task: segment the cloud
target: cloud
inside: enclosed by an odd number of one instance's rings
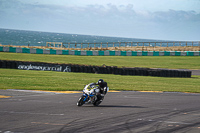
[[[169,21],[167,22],[172,21],[200,21],[200,17],[199,16],[200,14],[199,14],[194,11],[186,11],[180,10],[178,11],[174,10],[170,10],[166,12],[161,11],[159,12],[155,12],[153,15],[155,20],[156,19],[162,21]]]
[[[121,5],[118,6],[110,3],[111,4],[103,5],[90,5],[82,7],[80,6],[57,5],[45,4],[24,4],[16,0],[2,0],[4,1],[0,1],[0,11],[1,15],[6,14],[12,17],[12,16],[16,15],[29,17],[34,17],[46,19],[57,18],[55,19],[62,18],[66,18],[71,19],[78,18],[97,19],[97,20],[101,19],[105,19],[109,20],[110,19],[135,20],[135,21],[139,20],[143,20],[158,21],[162,22],[167,21],[175,21],[179,20],[186,21],[200,21],[199,13],[192,11],[175,10],[161,11],[152,12],[144,10],[134,10],[134,6],[133,4]]]
[[[55,4],[23,3],[19,1],[15,0],[0,0],[0,15],[2,18],[0,26],[8,28],[24,29],[33,30],[60,32],[82,34],[104,35],[109,36],[115,36],[130,37],[162,39],[166,37],[173,38],[174,34],[187,34],[183,36],[186,36],[192,32],[197,34],[200,29],[200,13],[191,10],[189,11],[179,10],[155,11],[156,12],[145,10],[138,10],[134,4],[128,4],[124,5],[120,3],[119,5],[113,4],[95,4],[84,6],[80,6],[67,4],[59,5]],[[180,30],[183,33],[179,33]]]

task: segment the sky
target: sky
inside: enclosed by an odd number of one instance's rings
[[[27,30],[51,32],[75,34],[121,37],[134,38],[163,40],[186,41],[200,41],[200,0],[0,0],[0,28],[11,29]]]

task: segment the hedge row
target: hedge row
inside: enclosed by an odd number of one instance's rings
[[[125,75],[129,75],[148,76],[169,77],[191,77],[191,71],[187,70],[178,70],[164,69],[160,69],[140,68],[119,68],[115,66],[91,66],[85,65],[65,64],[58,64],[50,63],[34,62],[30,62],[14,61],[10,61],[0,60],[0,68],[20,69],[29,70],[34,70],[53,71],[72,72],[76,72],[81,73],[79,72],[88,73],[107,74]]]

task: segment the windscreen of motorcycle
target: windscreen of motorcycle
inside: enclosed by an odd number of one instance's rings
[[[91,91],[89,90],[93,89],[89,84],[86,89],[87,91]]]

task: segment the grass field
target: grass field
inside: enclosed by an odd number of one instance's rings
[[[83,56],[63,55],[55,55],[35,54],[30,54],[14,53],[10,53],[0,52],[0,60],[10,60],[27,61],[31,61],[60,63],[64,63],[69,64],[67,63],[75,64],[96,65],[100,66],[104,64],[108,66],[113,66],[124,67],[122,66],[129,67],[138,67],[157,68],[161,68],[182,69],[200,69],[200,56],[186,56],[188,57],[182,56]]]
[[[193,92],[200,93],[200,76],[192,76],[192,78],[170,78],[156,77],[134,76],[126,76],[107,74],[103,74],[69,73],[58,72],[46,71],[33,71],[10,69],[0,69],[0,89],[17,89],[40,90],[54,90],[58,91],[77,90],[82,90],[84,85],[93,82],[97,82],[98,79],[101,78],[108,82],[108,86],[109,86],[111,90],[124,90],[145,91],[161,91],[184,92]]]
[[[109,86],[111,90],[123,90],[146,91],[160,91],[183,92],[187,92],[200,93],[200,76],[192,76],[192,78],[174,78],[142,76],[126,76],[107,74],[99,74],[77,73],[65,73],[61,72],[41,71],[13,70],[15,69],[0,69],[0,89],[17,89],[40,90],[55,90],[59,91],[68,90],[82,90],[84,85],[93,82],[97,82],[98,79],[101,78],[108,82],[108,86]],[[120,67],[124,66],[129,67],[140,67],[157,68],[192,69],[200,69],[200,57],[181,57],[177,56],[173,57],[172,56],[166,57],[162,57],[144,56],[140,57],[116,56],[79,56],[57,55],[42,55],[32,54],[10,53],[6,53],[0,52],[0,60],[7,60],[30,61],[48,62],[61,63],[82,64],[91,65],[101,65],[105,64],[111,66],[116,66]]]

